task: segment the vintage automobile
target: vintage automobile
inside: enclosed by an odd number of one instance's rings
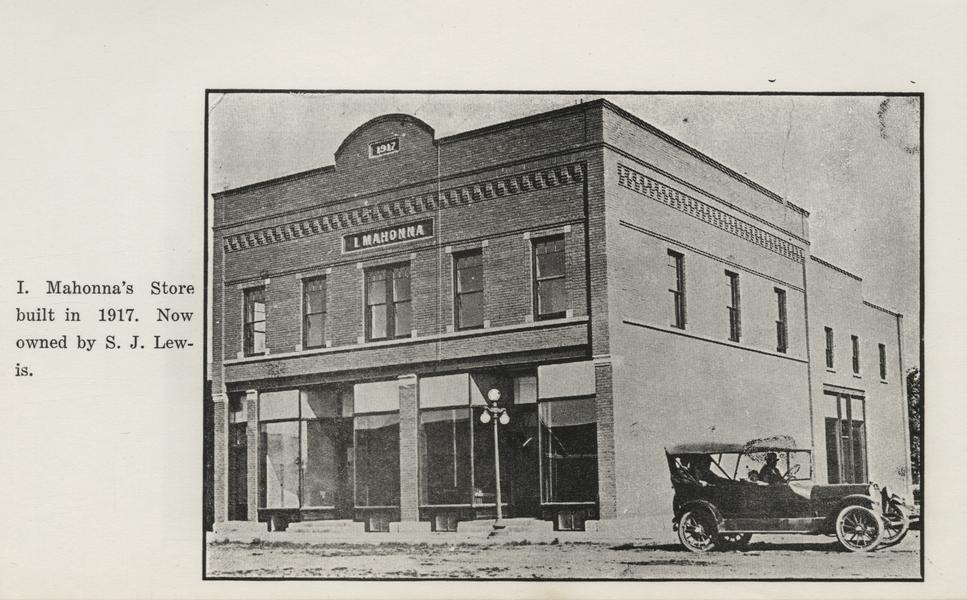
[[[807,534],[835,536],[844,549],[855,552],[869,551],[899,543],[909,530],[909,516],[902,499],[872,483],[819,484],[812,480],[812,451],[796,447],[794,442],[760,441],[741,444],[715,443],[688,443],[665,448],[675,495],[673,525],[683,546],[694,553],[718,549],[739,549],[747,545],[753,534]]]

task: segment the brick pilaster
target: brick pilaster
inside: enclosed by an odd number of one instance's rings
[[[595,379],[597,434],[599,515],[599,519],[613,519],[617,517],[615,470],[614,420],[612,374],[612,365],[610,356],[595,357]]]
[[[259,447],[258,390],[247,390],[245,400],[247,404],[247,484],[248,512],[247,516],[249,521],[257,521],[257,513],[259,498],[259,483],[258,479],[259,469]]]
[[[401,521],[419,521],[418,464],[419,460],[418,445],[418,381],[416,375],[410,374],[399,377],[400,433],[400,499]]]
[[[228,519],[227,498],[227,489],[229,476],[228,471],[228,428],[227,424],[228,396],[223,393],[212,394],[213,410],[213,486],[214,518],[215,522],[223,522]]]

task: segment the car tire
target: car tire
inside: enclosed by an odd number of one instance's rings
[[[751,540],[752,534],[750,533],[724,533],[718,535],[716,546],[721,550],[741,550],[746,548]]]
[[[835,526],[836,537],[843,548],[852,552],[862,552],[874,550],[879,544],[882,538],[884,529],[882,520],[878,514],[869,508],[858,505],[851,505],[843,508],[837,516]]]
[[[879,547],[884,548],[894,546],[904,539],[910,527],[910,522],[909,515],[904,507],[892,503],[882,516],[884,531]]]
[[[684,513],[679,521],[678,528],[678,535],[680,543],[688,550],[692,552],[706,552],[714,550],[718,541],[717,524],[712,514],[707,509],[693,509]]]

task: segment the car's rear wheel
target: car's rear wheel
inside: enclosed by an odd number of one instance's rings
[[[884,530],[879,547],[883,548],[892,546],[898,544],[906,535],[909,529],[910,521],[907,511],[901,506],[897,504],[891,504],[888,509],[882,516]]]
[[[748,545],[752,535],[751,533],[724,533],[718,535],[717,546],[718,548],[724,550],[739,550],[744,549]]]
[[[678,535],[681,544],[691,552],[707,552],[713,550],[716,546],[717,536],[717,526],[714,518],[707,509],[694,509],[683,514],[679,522]]]
[[[835,530],[837,539],[846,550],[853,552],[859,552],[870,551],[876,548],[882,539],[884,529],[882,521],[877,513],[867,507],[856,505],[851,505],[842,509],[837,516]]]

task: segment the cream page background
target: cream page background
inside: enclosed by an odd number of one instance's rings
[[[45,3],[0,1],[0,199],[3,209],[0,267],[0,475],[0,598],[325,598],[348,597],[438,598],[725,597],[854,598],[964,597],[963,502],[967,494],[963,407],[963,315],[965,148],[965,8],[956,2],[794,3],[499,2],[452,5],[441,2],[321,4],[310,2],[119,2]],[[44,279],[135,282],[142,288],[153,279],[203,284],[205,88],[530,90],[925,91],[925,215],[927,463],[926,584],[598,583],[564,582],[204,582],[202,578],[202,321],[190,328],[195,347],[188,352],[57,352],[24,354],[12,342],[29,331],[73,332],[62,323],[26,329],[14,322],[15,308],[31,305],[15,295],[16,279],[27,279],[37,291]],[[28,361],[38,374],[31,378],[14,378],[14,363]],[[204,315],[200,292],[179,305]],[[156,304],[144,295],[140,303],[122,302],[146,313]],[[99,298],[79,298],[75,308],[105,305]]]

